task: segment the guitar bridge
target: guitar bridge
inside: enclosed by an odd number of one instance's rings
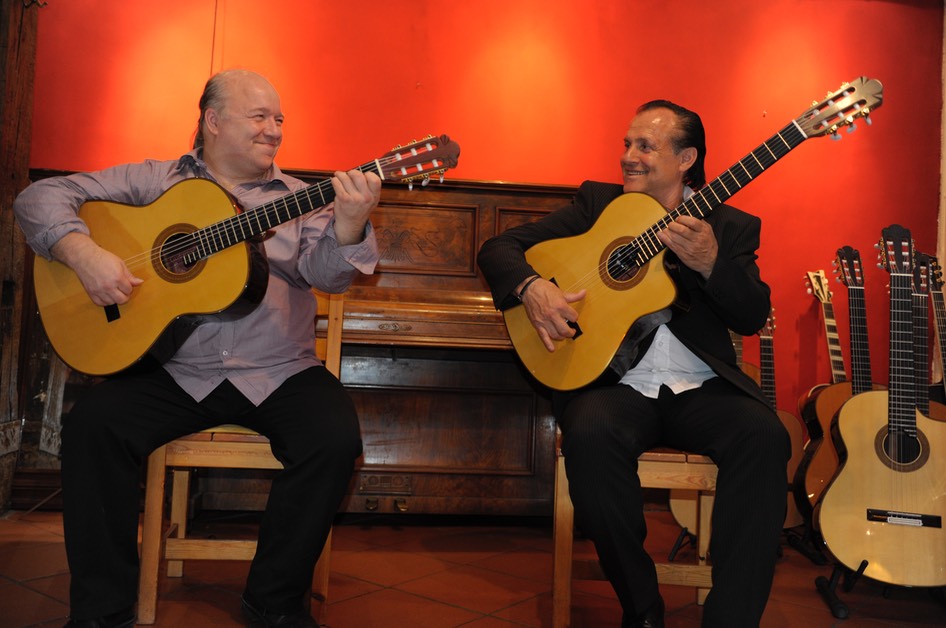
[[[867,517],[868,521],[882,522],[897,525],[901,525],[915,527],[921,527],[942,528],[942,518],[937,515],[933,515],[876,509],[869,509],[867,511]]]
[[[579,324],[575,321],[567,321],[566,319],[566,324],[570,327],[575,330],[575,335],[570,339],[575,340],[580,337],[583,333]],[[555,277],[552,277],[548,280],[555,285],[559,286]]]
[[[109,323],[119,319],[121,316],[118,305],[116,304],[112,304],[102,308],[104,309],[106,318]]]

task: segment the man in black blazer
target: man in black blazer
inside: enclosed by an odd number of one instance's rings
[[[703,626],[732,628],[758,626],[771,586],[786,503],[786,467],[791,447],[788,435],[760,388],[738,366],[729,330],[745,336],[758,332],[770,312],[770,291],[756,264],[761,219],[722,204],[701,220],[684,213],[656,233],[661,245],[668,249],[663,263],[678,292],[671,306],[636,320],[606,370],[594,383],[579,390],[554,393],[553,404],[562,433],[562,448],[578,525],[594,543],[604,570],[616,592],[624,612],[622,627],[663,627],[664,604],[658,590],[654,563],[643,548],[646,529],[637,464],[638,455],[659,444],[710,456],[719,467],[710,549],[714,584],[703,609]],[[586,290],[572,292],[537,274],[524,257],[525,250],[542,241],[586,233],[613,200],[628,192],[646,193],[670,211],[704,185],[705,132],[698,114],[661,99],[641,105],[629,127],[621,160],[624,185],[585,181],[571,204],[533,223],[515,227],[485,242],[477,259],[500,310],[522,304],[540,339],[551,353],[557,341],[573,337],[579,314],[571,305],[587,297]]]

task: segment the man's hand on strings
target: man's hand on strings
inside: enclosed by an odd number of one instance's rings
[[[52,250],[54,257],[67,265],[74,271],[93,303],[102,307],[114,304],[124,304],[130,300],[134,287],[142,284],[144,280],[133,275],[122,259],[97,245],[91,238],[78,232],[73,232],[65,236],[56,243]]]
[[[656,234],[662,244],[675,253],[682,263],[689,268],[702,274],[704,279],[708,279],[714,267],[718,252],[718,244],[712,227],[704,221],[688,215],[681,215],[675,220],[669,223],[665,229]]]
[[[541,340],[549,352],[553,352],[556,348],[553,341],[574,337],[576,330],[567,323],[576,322],[578,318],[578,312],[570,305],[585,298],[587,291],[583,289],[577,292],[569,293],[564,292],[553,282],[540,278],[530,284],[522,298],[526,311]]]

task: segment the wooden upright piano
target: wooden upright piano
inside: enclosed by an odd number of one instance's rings
[[[576,189],[562,186],[536,186],[491,182],[447,181],[426,186],[384,185],[380,207],[372,215],[381,254],[375,275],[361,277],[346,294],[341,379],[357,404],[365,449],[341,510],[351,512],[543,516],[552,514],[555,428],[547,391],[529,377],[513,351],[500,313],[495,310],[486,284],[476,267],[476,253],[487,238],[513,225],[533,220],[570,201]],[[245,484],[234,490],[210,476],[204,481],[202,506],[206,508],[232,508],[249,498]],[[298,170],[291,174],[312,182],[331,174]],[[266,492],[262,489],[255,498],[261,508]],[[319,322],[316,333],[324,332],[324,322]]]

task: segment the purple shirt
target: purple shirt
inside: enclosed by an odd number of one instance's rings
[[[264,245],[269,264],[268,286],[263,301],[250,313],[237,319],[215,315],[201,316],[195,329],[164,366],[182,388],[196,400],[200,401],[226,378],[257,406],[289,377],[319,363],[314,350],[314,320],[317,306],[311,287],[330,293],[344,292],[359,273],[372,274],[378,259],[378,247],[370,223],[363,242],[341,247],[335,238],[332,206],[324,211],[312,212],[279,225]],[[77,231],[89,235],[88,229],[76,213],[87,200],[105,200],[138,206],[150,204],[172,185],[184,179],[199,177],[213,179],[194,150],[175,161],[153,161],[122,165],[92,173],[82,173],[37,181],[21,193],[14,203],[14,211],[28,243],[38,255],[51,259],[50,248],[66,234]],[[305,187],[307,183],[285,174],[274,164],[267,180],[239,185],[230,192],[243,208],[251,209]]]

